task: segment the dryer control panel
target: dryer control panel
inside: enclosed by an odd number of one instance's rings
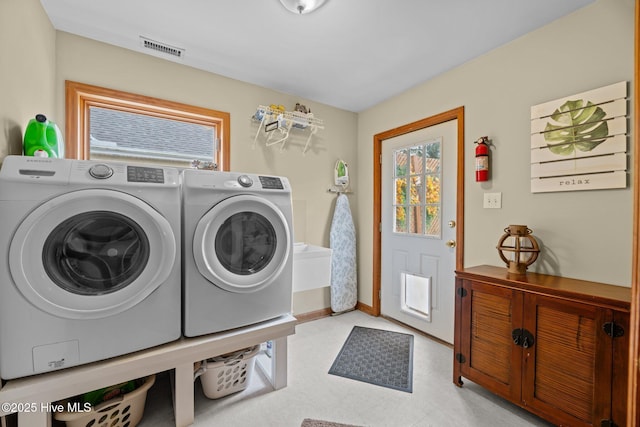
[[[283,184],[281,179],[277,177],[259,176],[260,181],[262,185],[263,189],[274,189],[283,190],[284,188]]]
[[[237,180],[240,185],[247,188],[252,186],[253,184],[253,180],[247,175],[240,175]]]
[[[267,189],[272,190],[274,189],[279,190],[283,190],[284,186],[281,178],[277,177],[263,176],[258,176],[263,189]],[[241,186],[245,188],[251,187],[254,183],[253,179],[248,175],[244,174],[237,177],[237,183]]]
[[[291,187],[287,178],[280,176],[271,176],[248,173],[242,173],[223,171],[217,171],[213,172],[209,171],[190,169],[185,169],[181,172],[182,176],[182,188],[186,190],[199,188],[208,191],[226,191],[242,193],[247,192],[263,192],[273,194],[287,194],[291,192]]]

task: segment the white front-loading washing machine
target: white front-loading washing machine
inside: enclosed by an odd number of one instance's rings
[[[286,178],[229,172],[215,172],[185,169],[182,173],[183,237],[183,332],[187,337],[203,335],[250,325],[291,313],[292,297],[292,211],[290,184]]]
[[[56,370],[125,354],[178,339],[181,335],[180,230],[180,198],[179,173],[176,169],[119,163],[9,156],[4,159],[0,173],[0,337],[0,378],[11,379]]]

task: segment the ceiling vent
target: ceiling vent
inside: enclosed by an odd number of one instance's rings
[[[182,58],[184,54],[185,49],[173,46],[163,43],[149,39],[143,36],[140,36],[141,44],[143,48],[153,50],[160,53],[173,56],[178,58]]]

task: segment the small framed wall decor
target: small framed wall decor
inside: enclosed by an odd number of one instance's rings
[[[572,191],[604,189],[627,188],[627,81],[618,83],[537,105],[531,107],[531,193],[545,192]]]

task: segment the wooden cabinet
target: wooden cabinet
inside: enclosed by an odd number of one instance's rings
[[[480,266],[456,271],[456,299],[453,382],[462,387],[462,376],[557,425],[572,426],[626,426],[626,408],[629,332],[630,288],[540,274],[510,275],[504,267]]]

